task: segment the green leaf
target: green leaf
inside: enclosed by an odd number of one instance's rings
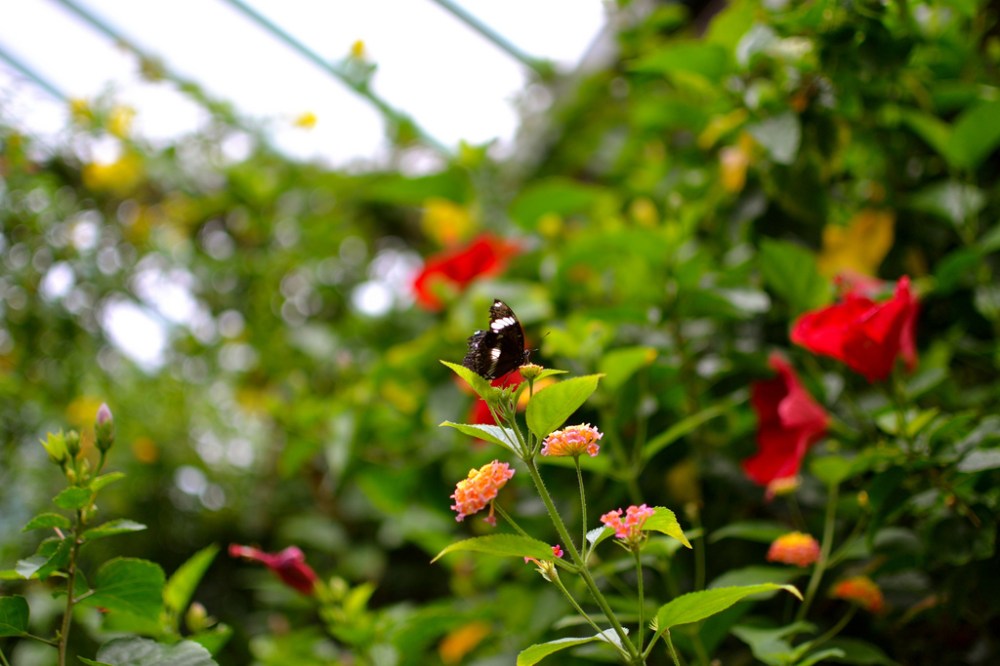
[[[824,644],[827,648],[840,650],[843,654],[830,660],[845,663],[863,665],[896,666],[897,662],[888,657],[879,647],[865,641],[849,638],[835,638]]]
[[[134,637],[114,639],[103,645],[97,653],[97,659],[99,663],[115,666],[218,666],[216,662],[205,648],[197,643],[187,640],[171,645],[161,644],[149,639]]]
[[[94,540],[115,535],[140,531],[147,529],[145,525],[131,520],[123,519],[109,521],[99,526],[84,531],[84,538],[87,540]]]
[[[177,615],[181,614],[189,604],[196,588],[208,568],[214,560],[219,551],[219,547],[214,544],[204,548],[196,553],[185,562],[174,572],[166,583],[163,592],[163,599],[167,610]]]
[[[19,596],[0,597],[0,637],[22,636],[28,630],[29,608],[26,598]]]
[[[228,625],[220,623],[207,630],[192,634],[188,638],[190,640],[198,643],[207,649],[213,655],[217,654],[228,642],[234,633],[232,628]]]
[[[782,665],[794,663],[798,666],[797,656],[809,646],[804,646],[797,649],[793,648],[790,642],[796,635],[815,631],[815,625],[803,622],[797,622],[792,624],[776,628],[753,627],[741,625],[732,628],[732,634],[749,645],[754,656],[760,661],[766,664]]]
[[[542,217],[547,214],[568,215],[585,212],[591,208],[602,198],[609,195],[602,189],[563,178],[553,178],[539,182],[527,188],[515,199],[510,208],[510,217],[523,229],[533,231]]]
[[[452,427],[469,436],[496,444],[508,449],[517,455],[521,455],[519,445],[514,431],[508,428],[495,425],[481,424],[463,424],[446,421],[441,423],[439,427]]]
[[[90,503],[92,495],[92,491],[86,488],[74,487],[69,487],[60,492],[52,501],[61,508],[68,510],[75,510],[84,508]]]
[[[957,470],[961,472],[971,473],[1000,468],[1000,449],[988,449],[984,450],[973,450],[958,463]]]
[[[727,525],[713,532],[708,539],[711,544],[725,538],[738,538],[760,543],[770,543],[779,537],[791,531],[786,525],[769,521],[742,521]]]
[[[710,406],[679,421],[662,433],[651,439],[644,446],[642,452],[642,461],[648,461],[660,451],[669,446],[710,420],[728,411],[732,404],[727,402]]]
[[[982,190],[977,187],[955,181],[941,181],[928,186],[911,196],[907,201],[907,205],[912,209],[938,216],[949,221],[957,228],[962,228],[985,206],[986,198]]]
[[[113,483],[125,478],[126,475],[122,472],[113,472],[96,477],[90,484],[91,489],[96,492]]]
[[[723,611],[749,596],[763,592],[782,589],[801,599],[801,595],[795,587],[790,585],[761,584],[746,586],[718,588],[689,593],[680,596],[659,608],[656,617],[658,630],[662,632],[673,627],[702,620]]]
[[[732,59],[729,52],[720,45],[697,41],[673,42],[641,58],[632,64],[630,70],[649,73],[672,74],[681,73],[698,75],[711,82],[718,82],[731,69]]]
[[[785,165],[793,163],[799,148],[801,137],[801,126],[798,117],[790,111],[748,126],[747,130],[767,151],[774,162]]]
[[[541,560],[553,560],[552,546],[539,540],[518,535],[506,534],[499,534],[468,539],[451,544],[442,550],[432,561],[433,563],[445,555],[454,552],[464,551],[485,553],[499,556],[520,557],[531,557]]]
[[[44,563],[41,564],[33,574],[33,577],[44,580],[57,571],[64,569],[68,565],[72,544],[72,538],[67,537],[62,539],[48,540],[41,544],[37,552],[40,555],[51,553]],[[23,561],[18,563],[19,571]]]
[[[620,647],[621,641],[614,629],[607,629],[599,634],[584,638],[567,638],[559,639],[540,644],[534,644],[518,654],[516,666],[532,666],[551,654],[567,649],[592,642],[608,642]]]
[[[526,412],[527,427],[538,437],[542,438],[561,426],[596,390],[601,375],[597,374],[573,378],[551,385],[531,397]]]
[[[956,122],[947,143],[948,153],[954,166],[972,171],[1000,145],[1000,102],[993,101],[980,104],[962,113]]]
[[[850,459],[835,455],[818,457],[812,459],[809,465],[811,473],[828,486],[838,485],[855,474],[854,461]]]
[[[164,573],[158,565],[150,561],[132,558],[118,558],[107,561],[99,570],[94,580],[94,593],[80,602],[83,604],[128,613],[143,619],[158,620],[163,608],[163,591],[165,583]]]
[[[29,531],[37,529],[46,529],[50,528],[69,529],[72,525],[71,521],[66,517],[60,514],[52,513],[43,513],[35,516],[25,525],[22,531]]]
[[[461,365],[442,360],[441,363],[450,369],[466,382],[480,398],[486,400],[488,395],[497,390],[496,388],[491,386],[490,382],[471,370]]]
[[[807,249],[793,243],[765,238],[761,241],[760,264],[761,274],[766,284],[777,294],[786,300],[794,312],[802,312],[817,308],[829,302],[832,295],[832,287],[830,281],[821,275],[818,270],[815,255]]]
[[[822,663],[844,657],[844,652],[838,648],[828,647],[811,654],[796,662],[796,666],[812,666],[818,663]]]
[[[642,528],[644,532],[651,531],[660,532],[677,540],[690,549],[692,546],[684,534],[676,518],[674,512],[664,507],[654,507],[655,514],[647,519]]]
[[[952,130],[950,126],[933,115],[912,109],[905,109],[900,111],[900,117],[902,121],[950,164],[954,165],[951,147],[952,139]]]
[[[600,372],[605,376],[603,386],[608,392],[615,392],[641,368],[650,364],[655,360],[657,353],[653,347],[638,346],[640,347],[629,347],[612,350],[603,356],[600,363]]]

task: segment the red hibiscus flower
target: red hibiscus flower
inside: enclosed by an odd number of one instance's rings
[[[467,422],[473,424],[482,424],[495,425],[496,423],[491,414],[488,406],[485,400],[477,398],[471,409]],[[491,385],[495,387],[516,387],[524,380],[519,371],[520,370],[516,370],[491,381]]]
[[[758,417],[758,429],[757,434],[758,452],[743,462],[743,469],[752,480],[761,485],[769,485],[773,482],[787,479],[797,474],[808,448],[824,435],[828,424],[828,415],[822,407],[816,403],[800,382],[792,367],[780,355],[774,354],[769,359],[770,366],[777,371],[778,376],[768,380],[756,382],[751,386],[751,404]]]
[[[306,595],[312,595],[317,581],[317,575],[305,561],[305,554],[297,546],[290,546],[277,553],[268,553],[252,547],[235,544],[230,544],[228,554],[232,557],[240,557],[262,563],[278,576],[286,585]]]
[[[815,353],[830,356],[839,360],[872,382],[884,380],[890,373],[898,356],[902,356],[908,369],[912,370],[916,363],[914,332],[918,308],[918,303],[911,291],[909,277],[903,276],[897,283],[894,296],[887,301],[876,303],[863,291],[849,291],[842,302],[803,315],[795,322],[791,334],[792,341]]]
[[[438,295],[443,287],[459,293],[478,277],[498,274],[505,268],[508,262],[520,250],[518,245],[488,234],[483,234],[464,247],[453,248],[428,258],[423,268],[412,282],[418,304],[427,310],[436,311],[444,307]]]

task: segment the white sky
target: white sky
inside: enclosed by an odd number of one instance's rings
[[[202,84],[209,93],[232,103],[242,114],[269,122],[276,145],[295,157],[321,159],[336,166],[360,157],[370,161],[384,154],[386,145],[381,115],[362,99],[269,34],[223,0],[77,0],[150,53],[159,56],[171,70]],[[372,87],[389,103],[411,115],[428,133],[452,148],[462,139],[475,143],[513,137],[518,119],[512,101],[529,80],[524,67],[429,0],[249,0],[249,4],[330,62],[343,58],[356,40],[364,40],[369,59],[378,65]],[[135,129],[142,136],[159,141],[196,128],[205,120],[204,112],[165,84],[149,84],[139,78],[136,59],[54,0],[13,0],[0,3],[0,46],[71,97],[91,98],[110,89],[118,100],[137,109]],[[603,0],[462,0],[458,3],[531,56],[549,58],[568,69],[575,65],[606,21]],[[66,123],[67,110],[0,60],[0,101],[6,113],[40,136],[50,136]],[[294,119],[307,111],[316,114],[319,123],[310,131],[293,126]]]

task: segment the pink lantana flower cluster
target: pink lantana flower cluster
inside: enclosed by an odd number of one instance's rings
[[[616,537],[630,545],[636,545],[643,539],[642,528],[648,518],[654,515],[655,510],[645,504],[637,506],[631,505],[625,511],[625,517],[622,521],[622,509],[611,511],[601,516],[600,520],[602,524],[613,529]]]

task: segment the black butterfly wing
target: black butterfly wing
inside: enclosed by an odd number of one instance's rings
[[[509,306],[496,299],[490,309],[490,329],[477,331],[468,339],[469,349],[462,363],[465,367],[490,380],[503,376],[521,366],[527,359],[528,353],[524,348],[524,334],[520,322]]]

